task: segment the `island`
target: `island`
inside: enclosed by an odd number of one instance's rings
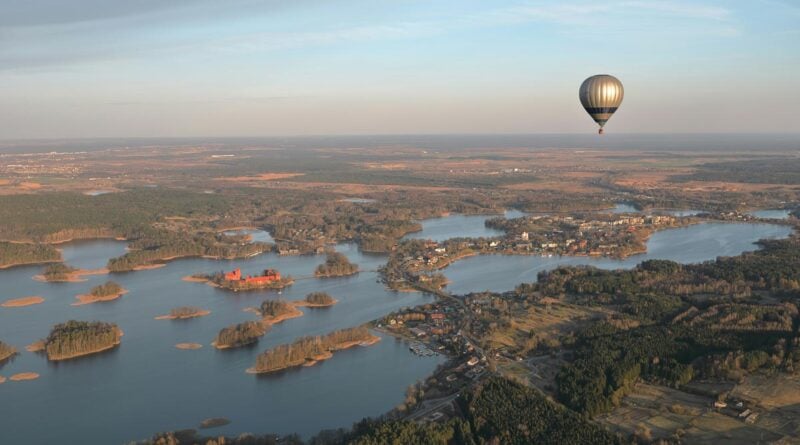
[[[303,337],[290,344],[279,345],[260,354],[257,358],[255,365],[247,370],[248,373],[256,374],[271,373],[298,366],[312,366],[320,361],[329,359],[333,356],[333,352],[359,345],[364,346],[371,345],[379,341],[380,337],[375,336],[364,326],[338,330],[323,336]]]
[[[31,349],[36,350],[36,346],[40,346],[47,356],[48,360],[53,361],[65,360],[96,353],[111,349],[120,344],[123,333],[116,324],[96,321],[90,322],[72,320],[54,326],[47,338],[43,340],[37,345],[32,345]]]
[[[8,308],[17,307],[22,307],[40,304],[46,300],[39,296],[30,296],[16,299],[11,299],[3,302],[0,306]]]
[[[73,282],[80,281],[80,277],[76,276],[78,269],[67,265],[62,262],[49,264],[38,278],[48,282]]]
[[[39,378],[39,374],[38,373],[30,372],[26,372],[24,373],[20,373],[12,375],[9,379],[9,380],[17,382],[20,381],[34,380]]]
[[[218,349],[227,349],[241,347],[256,343],[269,329],[270,326],[258,321],[248,321],[241,323],[223,328],[218,334],[211,345]]]
[[[96,303],[97,302],[105,302],[115,300],[128,292],[127,290],[117,283],[112,281],[109,281],[104,284],[93,287],[88,294],[77,295],[76,297],[78,301],[72,304],[74,306]]]
[[[231,423],[230,419],[218,417],[220,418],[212,418],[206,419],[202,421],[199,427],[201,429],[207,429],[211,428],[220,427]]]
[[[320,278],[337,277],[352,275],[358,273],[359,269],[357,264],[352,264],[344,254],[336,252],[329,252],[327,256],[325,263],[319,265],[315,271],[315,276]]]
[[[33,277],[36,281],[51,282],[82,282],[87,280],[83,276],[92,275],[99,275],[108,274],[109,270],[105,268],[90,270],[80,269],[69,266],[62,262],[49,264],[42,273]]]
[[[261,275],[254,276],[250,275],[244,275],[241,270],[238,268],[229,272],[219,272],[214,274],[208,275],[199,274],[184,278],[183,281],[202,282],[212,286],[235,291],[241,291],[267,289],[271,289],[280,290],[294,283],[294,279],[290,276],[282,277],[278,271],[273,269],[265,269]]]
[[[182,307],[178,307],[171,310],[169,314],[155,317],[156,320],[181,320],[188,319],[205,316],[209,315],[212,312],[197,307],[186,306]]]
[[[307,294],[304,300],[295,301],[291,303],[295,306],[302,306],[315,308],[316,307],[329,307],[334,305],[339,302],[326,292],[312,292]]]
[[[7,361],[13,357],[17,354],[17,350],[12,346],[0,341],[0,367]]]
[[[296,308],[294,304],[291,302],[280,300],[266,300],[255,310],[262,318],[262,323],[269,325],[276,324],[286,320],[299,317],[303,315],[303,312]]]
[[[193,350],[200,349],[202,348],[202,344],[196,343],[179,343],[174,346],[178,349],[185,350]]]

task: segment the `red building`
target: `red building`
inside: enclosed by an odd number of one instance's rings
[[[242,276],[241,270],[238,268],[233,271],[225,273],[224,280],[231,281],[241,281],[248,284],[263,284],[278,281],[280,281],[281,277],[279,272],[273,269],[268,269],[264,270],[263,274],[259,276],[252,276],[248,275],[245,277]]]

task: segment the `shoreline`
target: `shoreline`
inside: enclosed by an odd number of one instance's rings
[[[22,262],[0,265],[0,270],[3,270],[17,267],[30,266],[41,265],[46,264],[50,264],[62,262],[62,260],[43,260],[45,261]]]
[[[62,361],[69,360],[77,358],[102,352],[113,349],[120,345],[122,341],[118,341],[113,344],[102,348],[95,349],[88,351],[76,354],[72,354],[67,356],[60,356],[56,358],[52,358],[48,356],[48,361]],[[120,338],[122,335],[121,330],[120,332]]]
[[[304,300],[300,300],[292,301],[289,303],[296,307],[300,307],[319,308],[331,307],[337,304],[340,301],[335,299],[329,303],[311,303]]]
[[[188,315],[182,316],[168,315],[170,314],[153,317],[156,320],[183,320],[201,317],[206,316],[211,314],[211,311],[207,310],[200,310],[202,311]]]
[[[331,278],[346,277],[356,275],[360,273],[361,271],[362,270],[358,269],[353,272],[344,274],[320,274],[314,273],[314,278],[322,279]]]
[[[333,357],[335,352],[351,348],[355,346],[361,346],[365,347],[373,345],[381,341],[381,337],[371,334],[371,338],[361,341],[352,341],[343,343],[335,346],[321,354],[314,356],[305,358],[303,363],[292,364],[278,368],[266,370],[258,370],[254,367],[251,367],[246,370],[246,373],[255,375],[262,374],[268,374],[298,367],[309,367],[318,364],[319,362],[327,360]]]
[[[23,372],[25,373],[20,373],[12,375],[8,380],[16,382],[21,381],[25,381],[38,379],[41,376],[37,373],[31,372]]]
[[[7,300],[0,305],[0,307],[9,308],[25,307],[35,305],[41,304],[46,300],[42,297],[38,296],[29,296],[20,298]]]
[[[91,304],[101,302],[107,302],[115,300],[121,297],[129,292],[128,290],[124,290],[118,293],[106,296],[93,296],[89,294],[80,294],[76,296],[77,302],[72,303],[71,306],[79,306]]]
[[[49,280],[42,274],[34,275],[33,279],[40,282],[58,283],[59,282],[68,282],[72,283],[89,281],[83,276],[96,275],[103,275],[111,273],[107,268],[102,268],[100,269],[81,269],[68,273],[65,279],[59,279]]]

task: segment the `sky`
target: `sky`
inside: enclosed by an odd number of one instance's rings
[[[629,133],[797,133],[799,129],[797,105],[800,101],[800,0],[671,1],[629,0],[583,1],[415,0],[0,0],[0,139],[120,137],[245,136],[352,134],[520,133],[593,133],[597,128],[581,107],[576,92],[585,77],[603,72],[617,76],[625,85],[625,101],[606,127],[608,132]]]

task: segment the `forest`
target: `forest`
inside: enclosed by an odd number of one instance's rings
[[[468,389],[456,400],[463,415],[441,423],[425,423],[388,419],[365,419],[357,423],[350,429],[343,429],[323,431],[304,442],[295,436],[287,436],[280,440],[273,435],[255,436],[245,436],[227,439],[223,442],[210,438],[199,438],[193,435],[181,439],[187,432],[161,434],[141,445],[227,444],[236,445],[410,445],[526,445],[530,444],[545,445],[580,444],[605,445],[620,445],[630,443],[580,415],[552,402],[536,390],[500,377],[492,377],[473,388]],[[166,441],[166,436],[173,440]]]
[[[335,277],[351,275],[358,272],[358,265],[350,262],[344,254],[337,252],[329,252],[327,255],[326,261],[318,266],[315,271],[315,277]]]
[[[115,324],[102,322],[89,322],[72,320],[54,326],[48,336],[44,341],[44,349],[49,360],[61,360],[102,351],[113,347],[119,344],[123,332]]]
[[[302,365],[308,362],[321,359],[331,352],[348,346],[353,343],[358,343],[372,340],[374,337],[367,328],[362,326],[334,331],[323,336],[302,337],[290,344],[279,345],[262,353],[258,356],[253,371],[259,373],[266,373]]]
[[[97,196],[87,196],[79,193],[59,192],[0,196],[0,221],[5,221],[0,227],[0,239],[20,241],[61,242],[72,239],[106,237],[127,237],[134,231],[167,217],[198,217],[225,213],[230,205],[220,196],[179,190],[142,188],[119,193],[114,193]]]
[[[32,264],[61,261],[61,256],[60,252],[50,245],[42,244],[8,242],[0,241],[0,268],[8,267],[16,265]]]

